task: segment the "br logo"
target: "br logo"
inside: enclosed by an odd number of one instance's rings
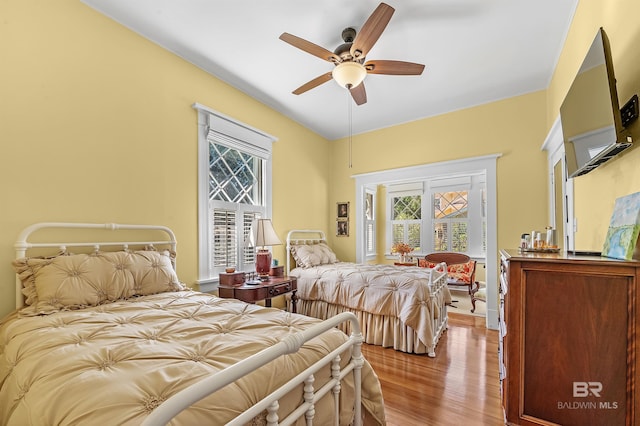
[[[597,397],[601,397],[600,393],[603,387],[601,382],[573,382],[573,397],[587,397],[591,395]]]

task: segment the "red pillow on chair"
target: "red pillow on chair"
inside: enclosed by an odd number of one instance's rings
[[[462,264],[455,264],[448,266],[448,274],[451,279],[468,284],[471,283],[471,275],[473,270],[475,266],[475,260],[470,260],[469,262]]]
[[[464,283],[471,283],[471,274],[474,268],[476,260],[470,260],[469,262],[462,264],[458,264],[448,265],[447,269],[448,275],[450,280],[456,281]],[[434,268],[436,265],[436,263],[430,262],[423,259],[419,259],[418,264],[419,267]]]

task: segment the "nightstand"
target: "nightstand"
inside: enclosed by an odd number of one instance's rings
[[[271,307],[271,298],[286,294],[291,292],[291,311],[296,314],[296,304],[297,298],[296,294],[297,288],[297,279],[294,277],[269,277],[269,280],[260,283],[256,285],[250,285],[245,283],[238,285],[228,285],[220,284],[218,288],[219,296],[223,298],[234,298],[249,303],[254,303],[264,299],[266,307]]]

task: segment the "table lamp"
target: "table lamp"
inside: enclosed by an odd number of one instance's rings
[[[270,219],[257,219],[254,225],[253,235],[255,246],[258,247],[256,254],[256,271],[262,280],[263,279],[268,278],[271,266],[272,258],[271,252],[265,247],[282,244],[274,229]]]

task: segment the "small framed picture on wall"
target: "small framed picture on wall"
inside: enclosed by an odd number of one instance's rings
[[[341,237],[345,237],[349,236],[349,222],[346,220],[337,220],[336,225],[336,236]]]
[[[337,205],[337,218],[340,219],[348,219],[349,215],[349,202],[338,202]]]

